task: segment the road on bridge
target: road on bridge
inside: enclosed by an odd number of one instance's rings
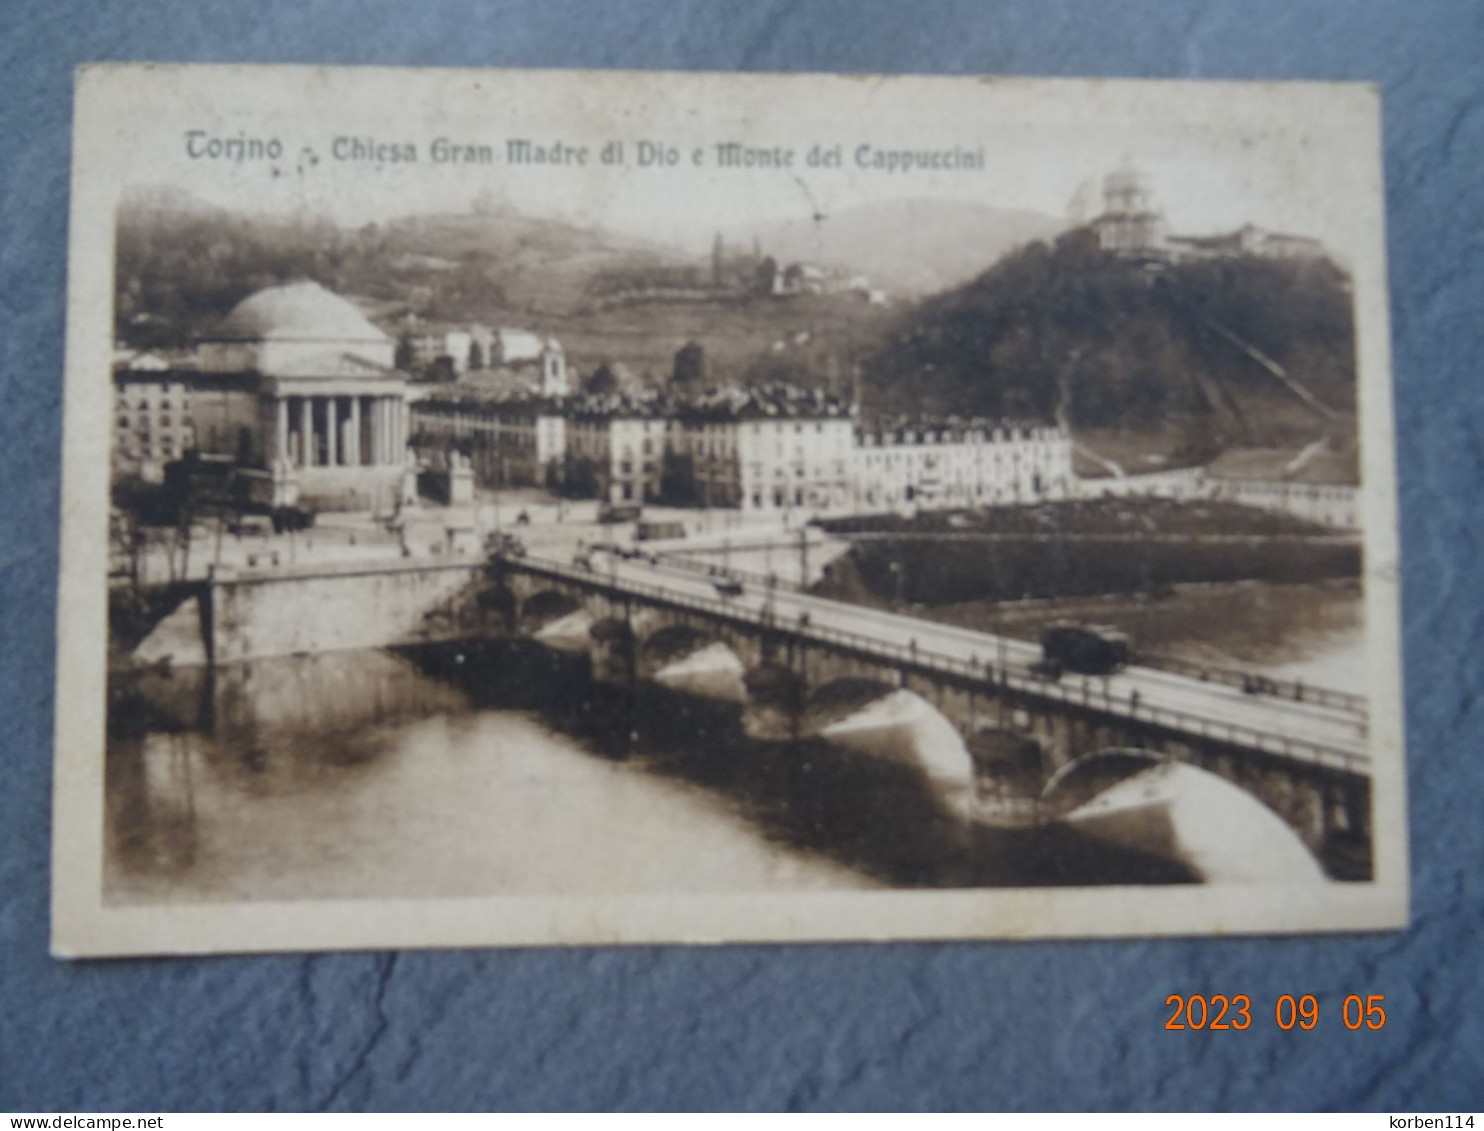
[[[1020,640],[753,583],[741,583],[740,592],[722,598],[711,576],[644,558],[594,552],[591,572],[563,563],[531,558],[531,565],[646,593],[728,610],[732,615],[773,622],[806,635],[853,637],[929,667],[944,660],[954,667],[991,665],[996,672],[1008,671],[1011,685],[1049,698],[1165,725],[1170,725],[1284,756],[1368,775],[1370,765],[1365,714],[1344,707],[1245,692],[1237,686],[1134,665],[1108,676],[1065,675],[1060,681],[1041,680],[1027,669],[1041,657],[1039,647]]]

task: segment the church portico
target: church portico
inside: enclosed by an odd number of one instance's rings
[[[406,442],[405,401],[401,395],[387,395],[380,389],[373,393],[355,392],[298,392],[293,383],[280,381],[278,388],[266,394],[269,415],[274,422],[274,441],[269,458],[285,460],[300,469],[403,467]]]
[[[294,468],[302,496],[324,509],[374,509],[397,497],[406,465],[407,408],[403,383],[380,376],[363,380],[308,378],[273,378],[266,380],[262,398],[272,440],[268,456]]]
[[[275,442],[269,452],[270,459],[285,460],[297,469],[362,468],[402,468],[407,446],[407,402],[399,395],[386,396],[383,392],[297,392],[297,381],[279,381],[278,387],[266,393],[270,417],[275,423]]]

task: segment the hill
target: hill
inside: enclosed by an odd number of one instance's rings
[[[381,234],[388,253],[410,252],[447,259],[465,271],[476,271],[500,289],[503,309],[512,314],[558,316],[581,308],[588,301],[591,280],[606,274],[636,274],[674,268],[700,269],[699,258],[642,241],[545,217],[531,217],[504,207],[474,213],[410,217],[388,223]],[[487,310],[469,308],[469,304],[445,301],[437,316],[451,319],[492,317]]]
[[[1066,225],[1057,218],[1037,212],[998,209],[973,203],[924,199],[909,199],[849,207],[826,214],[746,230],[737,236],[744,243],[755,238],[764,251],[781,264],[796,261],[837,267],[867,275],[877,285],[897,294],[923,295],[968,281],[1013,248],[1054,235]]]
[[[432,319],[498,321],[560,316],[582,305],[590,280],[601,272],[640,272],[696,262],[695,258],[605,232],[496,208],[465,214],[410,217],[351,229],[322,218],[245,215],[217,208],[176,189],[144,189],[129,194],[117,213],[117,335],[128,344],[144,347],[182,345],[243,298],[261,288],[297,278],[309,278],[386,316],[408,308]]]
[[[1200,459],[1232,443],[1284,444],[1352,435],[1355,394],[1352,311],[1348,275],[1328,260],[1305,261],[1239,257],[1155,266],[1104,254],[1084,229],[1019,249],[966,285],[922,301],[902,312],[863,366],[871,402],[885,411],[922,410],[1065,421],[1079,430],[1171,431],[1204,450],[1179,454]]]

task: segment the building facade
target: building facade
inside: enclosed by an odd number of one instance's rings
[[[1070,497],[1074,490],[1071,444],[1064,430],[1053,426],[998,424],[978,421],[965,424],[914,425],[859,432],[855,438],[852,505],[859,510],[890,510],[905,507],[931,509],[1023,504]]]
[[[192,397],[198,390],[187,374],[170,365],[137,367],[120,360],[114,368],[114,422],[112,452],[112,463],[116,471],[140,472],[149,467],[149,477],[154,478],[163,464],[180,457],[196,447],[195,426],[197,404]]]
[[[658,501],[662,493],[668,442],[669,422],[662,404],[617,397],[593,398],[571,405],[567,423],[564,480],[569,491],[617,504],[640,504]]]
[[[1353,485],[1270,480],[1242,480],[1211,476],[1206,479],[1206,498],[1235,502],[1261,509],[1288,514],[1340,530],[1355,531],[1362,528],[1360,489]]]
[[[671,482],[696,505],[738,508],[747,512],[791,509],[830,510],[845,507],[850,501],[854,423],[850,407],[831,395],[778,385],[749,390],[728,390],[702,399],[678,412],[671,430]]]
[[[523,397],[493,399],[434,394],[412,403],[412,445],[422,457],[441,462],[453,451],[467,456],[477,484],[487,487],[516,486],[556,486],[561,484],[567,447],[567,418],[560,404],[543,398]]]

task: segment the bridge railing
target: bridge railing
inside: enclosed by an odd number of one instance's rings
[[[771,587],[791,592],[806,592],[805,588],[796,582],[775,573],[770,574],[731,566],[723,562],[707,561],[689,552],[666,551],[654,555],[664,564],[713,578],[728,578],[755,585],[764,589]],[[792,550],[797,553],[797,545]]]
[[[504,559],[508,567],[579,585],[590,590],[637,597],[660,606],[701,613],[716,620],[746,628],[760,627],[807,642],[824,643],[852,651],[867,659],[919,670],[923,675],[948,674],[983,684],[986,690],[1009,689],[1031,698],[1087,710],[1096,710],[1169,730],[1316,766],[1369,776],[1371,758],[1363,752],[1234,723],[1206,719],[1193,713],[1151,705],[1136,695],[1117,695],[1086,680],[1073,687],[995,666],[989,659],[975,663],[913,645],[901,645],[848,630],[795,622],[770,622],[765,611],[756,616],[729,601],[678,593],[665,587],[529,556]]]
[[[1187,661],[1166,655],[1138,653],[1134,663],[1195,679],[1240,688],[1247,693],[1314,704],[1339,709],[1363,717],[1368,715],[1369,705],[1366,697],[1293,680],[1272,679],[1235,669]],[[684,552],[668,552],[656,555],[664,564],[714,578],[729,578],[764,588],[775,588],[790,592],[808,593],[805,588],[790,580],[700,559]]]
[[[1369,714],[1369,701],[1367,697],[1313,685],[1299,680],[1273,679],[1238,670],[1191,662],[1168,656],[1138,654],[1135,660],[1138,664],[1186,676],[1204,682],[1214,682],[1240,688],[1249,693],[1336,708],[1363,717]]]

